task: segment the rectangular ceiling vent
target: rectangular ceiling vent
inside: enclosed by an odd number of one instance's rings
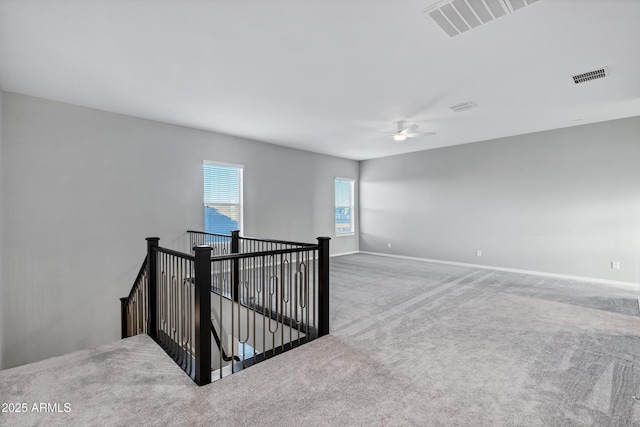
[[[583,83],[589,81],[601,78],[608,76],[608,67],[604,67],[599,69],[584,73],[572,76],[572,78],[575,84]]]
[[[472,29],[514,12],[540,0],[445,0],[438,3],[424,11],[448,36],[453,37]]]
[[[472,101],[462,103],[458,104],[448,107],[453,111],[457,113],[465,111],[478,107],[478,104]]]

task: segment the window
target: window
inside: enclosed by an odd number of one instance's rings
[[[229,235],[234,230],[240,230],[242,226],[242,178],[243,166],[209,162],[205,161],[203,166],[204,178],[204,231],[206,232]]]
[[[354,233],[354,211],[353,207],[354,203],[354,179],[335,178],[335,235],[345,235]]]

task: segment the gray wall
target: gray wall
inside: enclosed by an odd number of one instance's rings
[[[116,340],[119,336],[119,298],[126,295],[144,258],[146,248],[144,238],[158,235],[162,246],[186,250],[185,230],[203,228],[203,201],[202,160],[244,164],[245,235],[313,242],[317,236],[334,236],[334,176],[358,178],[358,162],[202,131],[109,113],[5,92],[4,97],[4,139],[2,143],[4,192],[1,198],[5,233],[1,250],[5,268],[2,275],[4,332],[0,343],[4,349],[2,369]],[[358,233],[350,237],[332,238],[332,253],[358,251]]]
[[[6,299],[3,294],[4,287],[3,284],[3,244],[2,246],[3,238],[3,181],[2,179],[3,175],[2,171],[4,170],[2,153],[3,147],[3,113],[2,115],[3,95],[2,89],[0,86],[0,370],[3,365],[3,330],[4,306],[6,303]]]
[[[361,162],[360,189],[360,250],[449,261],[638,283],[640,273],[640,117],[575,127],[366,161]],[[611,270],[611,260],[620,261],[621,270]],[[478,249],[483,251],[481,257],[475,256]]]

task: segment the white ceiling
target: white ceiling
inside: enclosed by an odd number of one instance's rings
[[[423,11],[438,2],[431,0],[0,0],[0,85],[3,90],[349,158],[364,159],[640,115],[640,0],[541,0],[514,13],[452,38],[445,35]],[[435,131],[437,135],[399,142],[381,140],[374,131],[393,131],[396,119],[419,122],[421,132]],[[608,65],[609,77],[575,86],[570,76]],[[454,114],[448,107],[466,101],[475,101],[480,108]]]

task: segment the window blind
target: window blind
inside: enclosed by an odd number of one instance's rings
[[[350,234],[354,232],[353,219],[353,207],[354,197],[353,199],[354,184],[354,180],[335,178],[335,231],[336,235],[343,234]]]
[[[231,231],[240,229],[241,225],[242,211],[241,199],[242,181],[242,167],[205,162],[203,167],[204,183],[204,229],[206,232],[229,235]]]

